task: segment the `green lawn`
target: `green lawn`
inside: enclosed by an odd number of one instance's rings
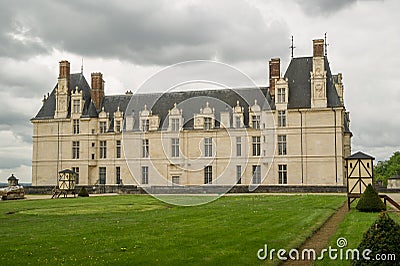
[[[360,243],[363,237],[363,235],[378,217],[378,213],[372,213],[360,212],[355,209],[355,204],[353,203],[352,209],[348,212],[343,220],[339,225],[337,230],[330,240],[328,247],[337,248],[336,242],[338,238],[343,237],[347,240],[347,246],[342,250],[352,249],[356,249]],[[350,265],[350,261],[344,259],[340,261],[332,261],[325,257],[324,261],[317,261],[316,265]],[[389,215],[393,219],[398,223],[400,223],[400,213],[390,212]]]
[[[270,262],[257,260],[257,251],[266,244],[271,248],[296,248],[337,209],[345,200],[344,196],[291,195],[287,196],[227,196],[205,205],[194,207],[181,207],[168,205],[146,195],[120,196],[58,199],[54,200],[8,201],[0,201],[0,265],[55,264],[73,265],[78,264],[143,264],[180,265],[185,264],[257,265]]]

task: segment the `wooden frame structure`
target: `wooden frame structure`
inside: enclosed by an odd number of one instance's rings
[[[68,193],[74,194],[74,198],[76,194],[75,192],[76,178],[77,173],[69,169],[66,169],[58,172],[58,187],[54,192],[52,198],[59,198],[61,194],[65,196],[63,197],[67,197]]]

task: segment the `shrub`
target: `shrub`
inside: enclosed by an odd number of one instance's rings
[[[393,221],[386,212],[379,214],[379,217],[364,234],[363,238],[358,248],[360,255],[360,260],[356,260],[352,261],[352,265],[399,265],[398,259],[400,258],[400,225]],[[374,260],[377,254],[383,254],[387,256],[389,254],[395,254],[396,261],[390,260],[382,261],[384,260]],[[371,260],[366,260],[362,257],[362,253],[364,249],[368,249],[372,251],[368,256]]]
[[[78,196],[81,197],[89,197],[89,194],[86,188],[84,187],[82,187],[78,193]]]
[[[360,211],[367,212],[379,212],[385,210],[386,210],[386,206],[380,198],[378,194],[372,186],[373,185],[369,184],[363,194],[362,194],[360,199],[357,204],[356,209]]]

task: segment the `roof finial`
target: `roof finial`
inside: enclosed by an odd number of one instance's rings
[[[81,74],[83,74],[83,57],[82,57],[81,70]]]
[[[325,52],[325,58],[327,55],[327,48],[329,44],[327,42],[327,32],[325,32],[324,37]]]
[[[289,47],[291,50],[291,58],[295,57],[294,56],[294,49],[297,47],[294,46],[293,35],[291,37],[291,46]]]

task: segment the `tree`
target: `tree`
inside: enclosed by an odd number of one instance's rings
[[[390,159],[385,161],[379,161],[374,168],[374,172],[375,180],[382,180],[383,184],[387,186],[387,179],[393,176],[394,175],[400,175],[400,151],[395,151],[397,152],[394,152]]]
[[[356,209],[363,212],[379,212],[383,210],[387,210],[385,205],[380,198],[378,194],[372,186],[373,185],[369,184],[361,196],[361,197],[356,206]]]

